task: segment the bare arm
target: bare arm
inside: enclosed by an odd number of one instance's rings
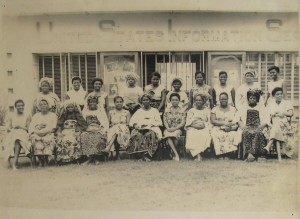
[[[66,100],[70,99],[69,95],[66,93],[65,97],[65,101]]]
[[[211,113],[211,123],[215,126],[219,126],[228,125],[228,123],[224,121],[221,121],[217,120],[216,115],[215,113]]]
[[[213,105],[216,106],[217,102],[217,98],[216,100],[217,96],[216,98],[216,93],[215,89],[212,89],[212,93]]]
[[[193,92],[194,91],[190,90],[189,99],[189,108],[188,106],[189,109],[192,108],[193,104]]]
[[[169,130],[170,128],[167,122],[167,120],[166,111],[163,116],[163,122],[166,129]]]
[[[162,98],[161,101],[160,105],[159,105],[158,109],[160,112],[163,107],[164,107],[166,99],[166,89],[164,89],[161,93]]]
[[[129,125],[129,123],[131,118],[131,114],[128,112],[127,111],[127,116],[126,125],[130,126]]]
[[[208,93],[210,96],[209,100],[210,104],[210,109],[212,109],[214,104],[213,105],[212,93],[212,89],[210,88],[208,92]]]
[[[106,96],[105,99],[105,107],[104,107],[107,114],[109,113],[108,110],[108,96]]]
[[[232,100],[234,107],[235,105],[235,90],[236,89],[232,88],[231,93]]]

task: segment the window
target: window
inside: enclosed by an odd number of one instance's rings
[[[54,80],[53,92],[55,92],[63,101],[66,91],[70,89],[71,85],[71,81],[72,77],[76,76],[80,76],[82,79],[82,84],[83,88],[89,92],[93,90],[91,82],[94,77],[96,77],[96,54],[71,54],[63,53],[65,54],[45,55],[38,55],[39,79],[46,77],[53,78]]]
[[[280,70],[281,77],[285,79],[287,90],[287,96],[290,100],[298,102],[299,96],[299,57],[297,53],[288,52],[272,53],[250,52],[246,54],[246,68],[251,68],[256,70],[258,74],[258,80],[260,83],[263,91],[267,94],[267,81],[271,81],[270,76],[268,73],[268,68],[274,65],[279,66]]]
[[[151,72],[158,71],[161,75],[161,83],[168,89],[166,90],[171,90],[171,84],[170,84],[174,77],[178,77],[182,78],[183,82],[182,90],[186,91],[190,90],[194,83],[194,73],[197,71],[204,71],[205,67],[204,52],[194,53],[181,53],[183,52],[174,53],[168,52],[170,53],[144,53],[143,58],[143,64],[144,68],[143,70],[145,77],[144,81],[144,85],[151,84]]]

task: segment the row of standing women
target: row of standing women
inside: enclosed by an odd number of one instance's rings
[[[21,99],[15,102],[16,112],[9,117],[8,124],[9,135],[6,143],[9,155],[16,154],[13,169],[17,166],[18,155],[22,147],[29,156],[31,145],[39,160],[40,165],[47,164],[56,148],[58,161],[69,162],[79,159],[83,156],[87,157],[85,163],[98,162],[98,155],[111,151],[115,146],[125,148],[129,154],[139,154],[142,160],[150,160],[155,153],[161,139],[165,139],[172,150],[174,155],[174,160],[179,160],[179,156],[176,150],[177,140],[182,133],[183,127],[186,131],[186,148],[196,160],[201,160],[201,153],[210,146],[212,140],[217,155],[224,154],[237,150],[237,145],[242,141],[243,149],[243,156],[248,161],[253,161],[264,149],[268,151],[274,142],[286,147],[288,143],[287,136],[291,133],[291,129],[288,125],[287,118],[293,116],[293,107],[284,98],[286,92],[283,80],[279,79],[279,68],[274,65],[269,71],[273,81],[268,83],[268,92],[266,100],[262,99],[259,84],[253,81],[256,76],[254,71],[245,71],[245,82],[235,91],[233,87],[227,85],[227,73],[222,71],[219,75],[220,83],[213,88],[205,84],[205,74],[197,71],[195,75],[196,85],[191,90],[188,98],[186,92],[180,90],[182,83],[181,78],[175,78],[172,82],[173,90],[167,93],[165,88],[159,84],[161,74],[153,72],[151,83],[143,89],[135,84],[138,78],[134,73],[126,76],[127,86],[123,86],[114,100],[115,109],[108,111],[108,94],[100,89],[104,82],[99,78],[95,78],[92,82],[95,90],[87,95],[81,85],[81,80],[78,76],[72,79],[73,89],[67,92],[66,100],[62,105],[56,94],[52,92],[52,79],[43,77],[40,82],[41,91],[35,101],[30,117],[24,113],[24,103]],[[270,140],[266,147],[266,139]],[[271,130],[270,134],[266,130]]]

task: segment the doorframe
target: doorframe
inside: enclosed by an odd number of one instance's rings
[[[110,56],[108,55],[115,56],[130,55],[134,55],[134,60],[136,67],[136,72],[139,76],[141,79],[141,72],[139,62],[139,53],[137,52],[100,52],[100,60],[99,73],[98,73],[100,77],[104,79],[104,56]],[[140,82],[141,84],[141,81]]]
[[[221,51],[219,52],[208,52],[207,56],[208,58],[208,62],[207,66],[208,72],[207,76],[206,83],[213,87],[212,83],[211,85],[212,79],[211,81],[212,77],[211,71],[212,69],[212,55],[237,55],[242,56],[242,60],[241,73],[242,75],[244,68],[245,70],[246,62],[246,52],[240,52],[242,51],[236,52],[229,52]],[[242,84],[243,80],[243,78],[241,74],[241,79],[240,83]]]

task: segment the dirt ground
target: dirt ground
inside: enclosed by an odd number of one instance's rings
[[[146,210],[165,211],[204,211],[209,212],[228,211],[288,212],[297,212],[297,160],[283,160],[281,164],[275,159],[251,163],[235,160],[221,160],[209,159],[200,163],[191,160],[150,162],[140,162],[131,160],[111,161],[91,166],[71,165],[58,167],[32,168],[25,162],[24,167],[16,171],[7,170],[1,165],[0,174],[0,207],[11,207],[37,209],[61,209],[74,210],[78,209],[97,210],[142,211]]]

